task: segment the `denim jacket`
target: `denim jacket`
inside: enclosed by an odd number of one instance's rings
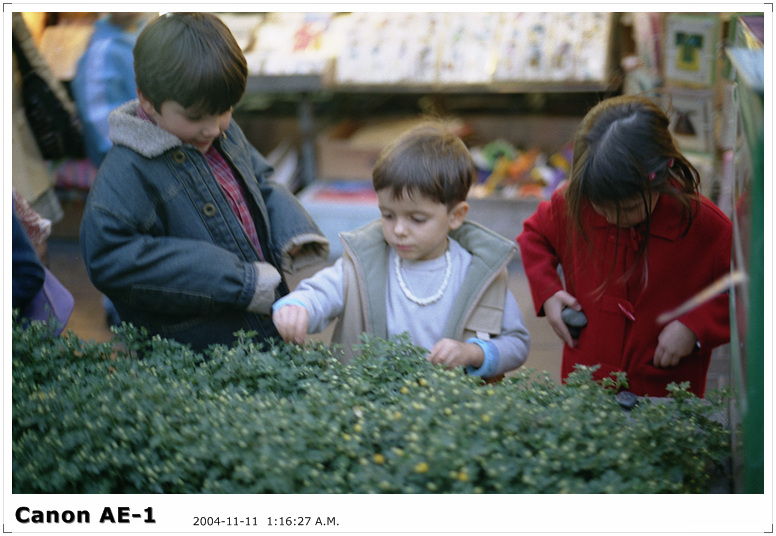
[[[137,99],[117,108],[109,117],[112,147],[101,166],[86,204],[80,230],[80,241],[88,274],[94,285],[112,299],[122,320],[148,329],[149,333],[175,339],[199,350],[213,343],[229,344],[237,330],[256,331],[261,339],[278,336],[269,314],[249,312],[255,309],[256,298],[264,291],[267,313],[273,301],[289,291],[283,278],[275,289],[278,273],[289,272],[326,260],[330,244],[295,197],[284,187],[267,179],[273,168],[249,143],[234,120],[218,141],[222,153],[243,181],[266,262],[262,262],[200,151],[165,130],[136,116]]]

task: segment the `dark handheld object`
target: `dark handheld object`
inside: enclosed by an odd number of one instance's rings
[[[576,311],[566,306],[561,313],[561,318],[567,326],[572,337],[576,340],[579,336],[581,329],[587,325],[587,319],[582,311]]]
[[[618,403],[622,408],[626,410],[630,410],[634,408],[637,404],[639,400],[637,395],[629,391],[622,391],[617,394],[615,398]]]

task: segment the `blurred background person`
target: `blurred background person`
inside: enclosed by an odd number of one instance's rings
[[[153,13],[125,12],[111,12],[104,15],[94,23],[94,31],[84,52],[80,58],[70,87],[83,128],[85,150],[89,160],[96,168],[100,165],[110,147],[108,116],[118,106],[137,97],[133,63],[133,48],[138,35],[146,21],[152,17]],[[116,325],[120,323],[120,318],[110,299],[103,295],[102,300],[108,325]]]
[[[12,100],[12,186],[40,216],[54,223],[60,222],[65,215],[54,190],[55,178],[42,154],[26,116],[24,99],[23,76],[19,59],[15,50],[13,56]],[[36,73],[43,78],[65,107],[74,106],[66,90],[51,72],[36,46],[21,13],[15,11],[12,15],[12,34],[27,62],[34,68]]]
[[[109,139],[108,114],[118,106],[137,97],[133,65],[133,48],[138,35],[144,24],[152,14],[148,13],[107,13],[94,23],[94,30],[85,51],[79,60],[76,72],[70,87],[83,128],[85,147],[89,160],[98,168],[112,143]]]

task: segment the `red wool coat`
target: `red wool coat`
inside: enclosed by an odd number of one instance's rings
[[[524,222],[524,230],[517,238],[537,315],[544,316],[543,303],[564,286],[557,269],[559,263],[563,270],[567,292],[576,297],[588,319],[588,326],[582,329],[576,349],[564,345],[561,376],[565,378],[574,369],[574,364],[601,365],[595,377],[600,379],[615,371],[626,371],[631,391],[639,395],[666,396],[666,386],[671,382],[689,381],[691,391],[703,397],[712,348],[730,341],[729,296],[725,293],[678,318],[697,335],[700,346],[673,368],[657,368],[652,363],[662,326],[655,321],[659,315],[674,308],[730,271],[732,228],[730,220],[708,199],[703,198],[688,233],[684,234],[686,223],[679,203],[668,195],[661,195],[652,214],[647,254],[648,260],[645,275],[643,259],[637,262],[638,243],[644,239],[644,224],[633,229],[621,229],[608,223],[589,206],[584,207],[583,217],[592,247],[580,241],[573,248],[568,233],[566,204],[561,190],[555,192],[550,201],[541,202],[535,213]],[[619,279],[635,262],[638,267],[625,283]],[[608,277],[608,282],[602,293],[596,291]]]

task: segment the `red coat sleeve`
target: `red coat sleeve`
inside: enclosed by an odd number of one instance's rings
[[[522,262],[530,288],[536,313],[539,317],[544,315],[543,306],[544,302],[558,291],[564,288],[557,270],[560,260],[559,250],[561,246],[559,230],[565,227],[565,204],[560,193],[556,191],[551,201],[543,201],[539,204],[535,213],[525,220],[522,233],[517,237]]]
[[[725,292],[706,303],[677,318],[697,335],[702,348],[712,348],[730,342],[730,313],[729,293]],[[696,239],[699,243],[714,246],[713,269],[713,277],[715,281],[729,273],[731,268],[732,224],[728,218],[712,203],[704,199],[698,223],[699,233]]]

